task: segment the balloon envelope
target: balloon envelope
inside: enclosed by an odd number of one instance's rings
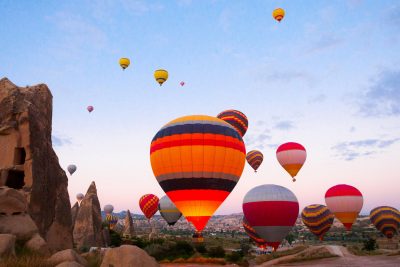
[[[261,164],[263,160],[263,155],[260,151],[256,150],[251,150],[253,151],[249,151],[246,156],[247,163],[254,169],[255,173]]]
[[[314,205],[309,205],[304,208],[301,214],[303,223],[309,228],[309,230],[321,240],[322,240],[325,233],[330,229],[332,225],[334,220],[334,216],[326,206],[318,204],[312,204]]]
[[[93,111],[94,109],[94,107],[92,106],[88,106],[87,109],[89,112],[89,113]]]
[[[345,226],[347,230],[350,230],[354,221],[357,219],[358,215],[362,208],[363,204],[363,197],[360,191],[356,188],[352,186],[344,184],[339,184],[328,189],[325,195],[325,200],[326,204],[329,209],[335,216]]]
[[[181,81],[180,84],[182,86],[186,85],[185,84],[185,82]]]
[[[243,202],[243,209],[244,215],[250,224],[261,238],[267,241],[267,244],[276,250],[281,242],[286,236],[295,224],[299,211],[299,205],[296,197],[293,192],[286,188],[278,185],[268,184],[258,186],[250,190],[245,196]]]
[[[106,215],[106,220],[105,218],[106,223],[108,223],[110,229],[112,230],[118,222],[118,218],[119,219],[116,215],[110,213]]]
[[[217,115],[217,118],[221,119],[232,125],[239,133],[242,137],[244,136],[248,128],[248,120],[245,114],[237,110],[227,110],[222,112]]]
[[[159,69],[154,72],[154,77],[156,80],[160,85],[161,86],[168,78],[168,71],[161,69]]]
[[[247,217],[243,217],[243,221],[242,223],[245,231],[248,236],[256,243],[258,247],[263,249],[266,248],[267,244],[267,242],[259,236],[258,235],[251,225],[249,223],[246,218]]]
[[[124,70],[130,65],[130,61],[129,58],[120,58],[119,63],[122,69]]]
[[[105,213],[108,214],[112,213],[114,209],[114,207],[110,204],[108,204],[103,207],[105,208],[103,208]]]
[[[72,165],[68,165],[67,169],[71,176],[77,169],[76,165],[70,164]]]
[[[276,8],[278,9],[273,10],[272,14],[273,18],[279,22],[283,19],[285,15],[285,11],[281,8]]]
[[[83,193],[79,193],[76,195],[76,199],[79,201],[83,200],[84,196],[84,194]]]
[[[400,211],[395,208],[388,206],[380,206],[371,210],[370,215],[370,220],[379,231],[389,239],[393,237],[398,231],[400,224]]]
[[[150,150],[152,170],[157,180],[164,191],[189,222],[193,224],[198,232],[203,229],[212,215],[235,187],[242,173],[245,161],[245,146],[239,133],[229,124],[217,118],[203,115],[194,115],[177,118],[165,125],[155,136],[152,141]]]
[[[179,220],[182,215],[182,214],[177,208],[173,202],[165,195],[160,200],[158,205],[158,209],[161,215],[169,225],[173,225]]]
[[[146,194],[141,197],[139,201],[139,205],[146,218],[149,219],[157,212],[158,208],[159,198],[156,196],[152,194]]]
[[[297,181],[294,178],[302,167],[306,159],[307,154],[305,148],[301,144],[293,142],[289,142],[281,145],[277,148],[276,155],[278,161],[283,168],[290,174],[294,181]]]

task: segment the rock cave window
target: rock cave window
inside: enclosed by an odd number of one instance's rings
[[[16,147],[14,153],[14,165],[23,165],[25,163],[26,155],[25,149],[22,147]]]
[[[8,187],[16,189],[23,189],[21,188],[25,185],[24,178],[24,171],[14,170],[9,170],[8,173],[6,180],[6,184],[4,184]]]

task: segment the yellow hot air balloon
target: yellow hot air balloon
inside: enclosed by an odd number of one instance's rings
[[[130,64],[130,60],[127,58],[121,58],[119,61],[119,63],[123,70],[125,70]]]
[[[285,15],[285,11],[281,8],[276,8],[278,9],[275,9],[272,13],[273,18],[279,22],[283,19]]]
[[[156,81],[160,84],[160,87],[168,78],[168,71],[167,71],[163,69],[159,69],[154,72],[154,77]]]

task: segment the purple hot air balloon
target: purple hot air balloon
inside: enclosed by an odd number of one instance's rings
[[[89,112],[90,114],[94,109],[94,107],[92,106],[88,106],[87,109]]]

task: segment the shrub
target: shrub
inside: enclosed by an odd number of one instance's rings
[[[122,241],[122,239],[120,235],[116,232],[112,230],[110,230],[110,246],[113,247],[119,247],[121,245]]]
[[[216,247],[211,247],[208,252],[208,256],[216,258],[223,258],[225,256],[225,252],[223,248],[221,247],[223,246],[218,246]]]
[[[376,240],[372,238],[367,239],[369,240],[364,241],[364,243],[363,250],[372,251],[376,249],[377,247]]]
[[[197,244],[195,247],[196,251],[202,254],[203,254],[207,253],[207,249],[204,244]]]
[[[242,253],[237,251],[233,251],[233,252],[227,255],[226,256],[226,260],[230,261],[228,262],[232,262],[236,263],[242,260],[243,256],[243,254]]]

